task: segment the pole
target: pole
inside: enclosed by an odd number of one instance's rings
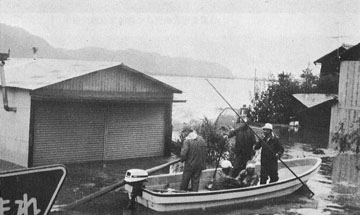
[[[256,84],[257,80],[256,73],[256,67],[255,69],[254,82],[254,95],[255,97],[256,89]]]
[[[3,105],[5,110],[8,111],[16,112],[17,110],[17,108],[15,107],[9,107],[8,103],[7,90],[5,78],[5,73],[4,68],[5,64],[5,60],[1,59],[0,62],[0,70],[1,84],[3,100]]]
[[[227,144],[227,141],[226,138],[221,146],[221,149],[219,155],[217,159],[215,168],[213,176],[210,182],[207,186],[210,190],[213,186],[213,182],[214,183],[217,171],[220,161],[222,155]]]
[[[250,131],[265,145],[274,153],[271,149],[256,133],[240,116],[236,111],[231,105],[221,94],[215,87],[207,78],[206,80],[212,87],[217,93],[227,104],[236,114],[240,119],[248,128],[249,126]],[[314,194],[306,184],[297,176],[295,172],[293,172],[287,164],[279,157],[280,162],[297,178],[302,184],[310,193],[310,194],[309,198],[313,198],[311,197],[315,195]]]
[[[125,185],[125,181],[121,179],[121,181],[103,188],[103,189],[84,197],[71,203],[63,205],[54,205],[51,211],[63,211],[71,209],[90,201],[114,190]],[[180,162],[181,158],[174,160],[169,162],[146,170],[147,171],[149,175],[159,170],[169,166],[178,162]]]

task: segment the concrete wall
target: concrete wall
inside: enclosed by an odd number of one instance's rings
[[[346,185],[351,186],[351,189],[347,188],[346,190],[351,191],[352,194],[357,195],[355,194],[360,195],[360,172],[358,169],[360,166],[360,157],[354,154],[340,153],[342,154],[338,154],[334,159],[334,161],[332,164],[332,179],[333,189],[338,188],[337,193],[341,187],[341,185]]]
[[[20,89],[12,88],[7,88],[8,96],[8,102],[10,107],[16,107],[18,112],[8,112],[3,108],[3,104],[4,103],[0,102],[0,159],[5,160],[28,168],[29,142],[29,136],[30,114],[31,98],[28,91]]]
[[[350,131],[355,120],[360,119],[360,61],[342,61],[340,67],[339,88],[338,99],[338,103],[332,107],[331,112],[331,117],[329,135],[329,146],[334,146],[331,140],[333,135],[339,128],[340,123],[344,123],[344,127],[346,131]]]

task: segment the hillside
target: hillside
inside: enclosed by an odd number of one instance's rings
[[[190,58],[172,57],[165,56],[155,53],[144,52],[132,49],[124,50],[118,50],[114,51],[96,47],[90,47],[74,50],[56,48],[50,45],[47,41],[20,28],[10,26],[0,23],[0,52],[6,52],[10,48],[12,58],[29,58],[33,57],[32,51],[32,47],[38,47],[39,50],[37,54],[37,58],[68,59],[72,59],[92,61],[113,61],[122,62],[126,65],[145,73],[155,75],[193,76],[204,77],[233,78],[233,76],[229,69],[219,64],[203,61],[195,60]]]

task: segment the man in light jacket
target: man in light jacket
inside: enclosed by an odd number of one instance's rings
[[[199,188],[199,182],[202,170],[206,169],[207,145],[203,138],[197,134],[195,130],[190,129],[188,132],[190,132],[187,137],[183,144],[180,155],[181,161],[185,162],[184,169],[180,186],[180,190],[187,191],[190,180],[191,182],[191,191],[197,192]]]
[[[284,152],[284,148],[277,137],[273,134],[273,127],[270,123],[266,123],[264,127],[263,128],[264,136],[263,141],[261,141],[255,145],[255,149],[258,150],[256,149],[262,148],[261,155],[261,161],[260,180],[260,184],[266,184],[268,178],[270,177],[270,183],[275,182],[279,180],[278,173],[278,163],[277,161],[281,156]]]

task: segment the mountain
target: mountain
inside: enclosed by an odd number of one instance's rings
[[[39,50],[41,50],[38,55],[38,57],[43,58],[50,58],[69,59],[63,52],[53,47],[46,41],[38,36],[32,35],[23,29],[15,27],[8,26],[0,23],[0,52],[6,52],[10,48],[11,54],[10,52],[10,57],[15,58],[32,58],[33,56],[32,51],[32,47],[38,47]]]
[[[53,47],[45,40],[38,36],[33,35],[21,28],[10,26],[0,23],[0,52],[6,52],[9,47],[11,50],[10,57],[15,58],[33,58],[32,47],[38,47],[37,58],[64,59],[71,59],[91,61],[112,61],[123,62],[124,64],[147,74],[156,75],[192,76],[202,77],[225,78],[233,78],[233,75],[229,69],[219,64],[203,61],[195,60],[190,58],[172,57],[165,56],[155,53],[144,52],[132,49],[114,51],[96,47],[90,47],[74,50],[62,49]]]

